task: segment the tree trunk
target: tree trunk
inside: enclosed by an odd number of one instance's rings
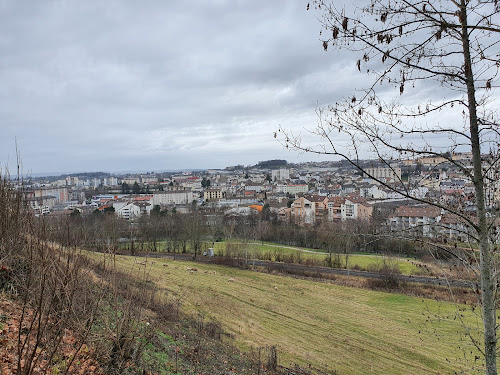
[[[480,253],[481,293],[483,313],[484,337],[484,350],[486,366],[486,375],[497,375],[496,354],[496,312],[495,305],[496,283],[492,274],[492,260],[488,232],[488,225],[486,213],[484,190],[484,181],[482,169],[481,154],[477,113],[477,105],[475,97],[475,89],[469,45],[470,42],[467,27],[467,6],[465,0],[461,0],[460,6],[462,27],[462,38],[464,57],[464,66],[468,98],[471,144],[472,158],[474,177],[473,181],[475,190],[478,224],[479,249]]]

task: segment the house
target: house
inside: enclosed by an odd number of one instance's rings
[[[364,197],[368,199],[385,199],[387,198],[387,194],[385,191],[375,184],[368,184],[361,187],[360,188],[360,196]]]
[[[153,207],[154,206],[150,203],[146,201],[134,201],[133,204],[138,207],[139,207],[140,211],[140,215],[150,215],[150,213]]]
[[[117,210],[115,208],[115,212],[118,217],[128,220],[132,219],[141,215],[141,210],[140,206],[134,203],[130,202],[129,202]]]

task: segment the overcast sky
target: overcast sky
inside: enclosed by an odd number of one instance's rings
[[[164,1],[89,0],[57,1],[0,0],[0,121],[2,130],[0,140],[0,168],[14,163],[16,138],[25,171],[43,172],[159,170],[197,168],[222,168],[229,165],[253,164],[261,160],[284,158],[291,162],[320,159],[312,155],[303,155],[285,150],[272,136],[280,124],[289,129],[315,128],[316,120],[315,108],[319,105],[331,103],[348,94],[361,82],[352,59],[343,60],[342,55],[323,51],[319,34],[321,27],[316,18],[320,14],[306,11],[307,1],[240,1],[236,0]]]

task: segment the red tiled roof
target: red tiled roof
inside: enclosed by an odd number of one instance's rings
[[[331,202],[337,205],[341,205],[341,204],[345,203],[345,198],[343,197],[329,197],[329,203]]]
[[[362,197],[361,197],[358,195],[352,194],[348,194],[347,197],[347,199],[354,203],[361,203],[367,201]]]
[[[429,206],[425,207],[399,206],[401,207],[396,208],[395,213],[394,211],[394,216],[399,217],[437,217],[441,214],[440,210],[436,207]]]
[[[312,202],[323,202],[325,200],[326,196],[312,195],[306,195],[305,198]]]
[[[445,214],[440,221],[440,223],[445,224],[456,224],[460,222],[462,220],[455,215]]]

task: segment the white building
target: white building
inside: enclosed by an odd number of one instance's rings
[[[197,198],[193,191],[187,190],[174,190],[170,191],[156,192],[153,195],[153,206],[156,205],[164,206],[167,205],[175,205],[188,204]]]
[[[91,186],[93,188],[98,188],[101,184],[101,179],[97,178],[93,178],[91,181],[90,187]]]
[[[66,179],[66,185],[69,186],[76,186],[80,185],[80,182],[78,177],[71,176],[67,176]]]
[[[301,193],[307,193],[309,189],[308,185],[306,184],[288,184],[284,183],[286,184],[277,184],[276,187],[276,192],[282,192],[286,194],[288,193],[289,194],[293,195]]]
[[[387,197],[387,193],[382,189],[381,189],[376,185],[368,185],[370,186],[362,187],[360,189],[360,196],[361,196],[367,199],[386,199]]]
[[[264,188],[262,184],[254,183],[247,183],[245,186],[245,190],[248,191],[261,192]]]
[[[124,219],[128,220],[141,215],[141,208],[133,203],[127,203],[122,207],[117,210],[115,210],[117,216]]]
[[[103,185],[106,186],[117,186],[118,184],[118,179],[115,177],[108,177],[103,179]]]
[[[280,181],[284,181],[289,179],[290,178],[289,169],[284,168],[282,169],[273,170],[272,172],[272,176],[271,177],[273,182]]]
[[[349,199],[345,199],[344,203],[341,204],[341,218],[342,220],[353,219],[357,219],[358,208],[357,205],[359,205],[355,202],[350,201]]]
[[[53,196],[42,196],[44,197],[29,198],[28,201],[30,204],[31,208],[41,215],[44,215],[50,213],[50,211],[56,204],[56,198]]]
[[[128,204],[129,204],[129,202],[125,200],[117,200],[112,202],[112,205],[115,210],[115,212],[117,212]]]
[[[392,166],[390,167],[375,167],[365,168],[365,172],[364,177],[374,178],[379,180],[388,178],[390,179],[401,180],[401,167]]]
[[[154,175],[141,175],[141,179],[142,183],[149,184],[154,184],[158,183],[158,178]]]

